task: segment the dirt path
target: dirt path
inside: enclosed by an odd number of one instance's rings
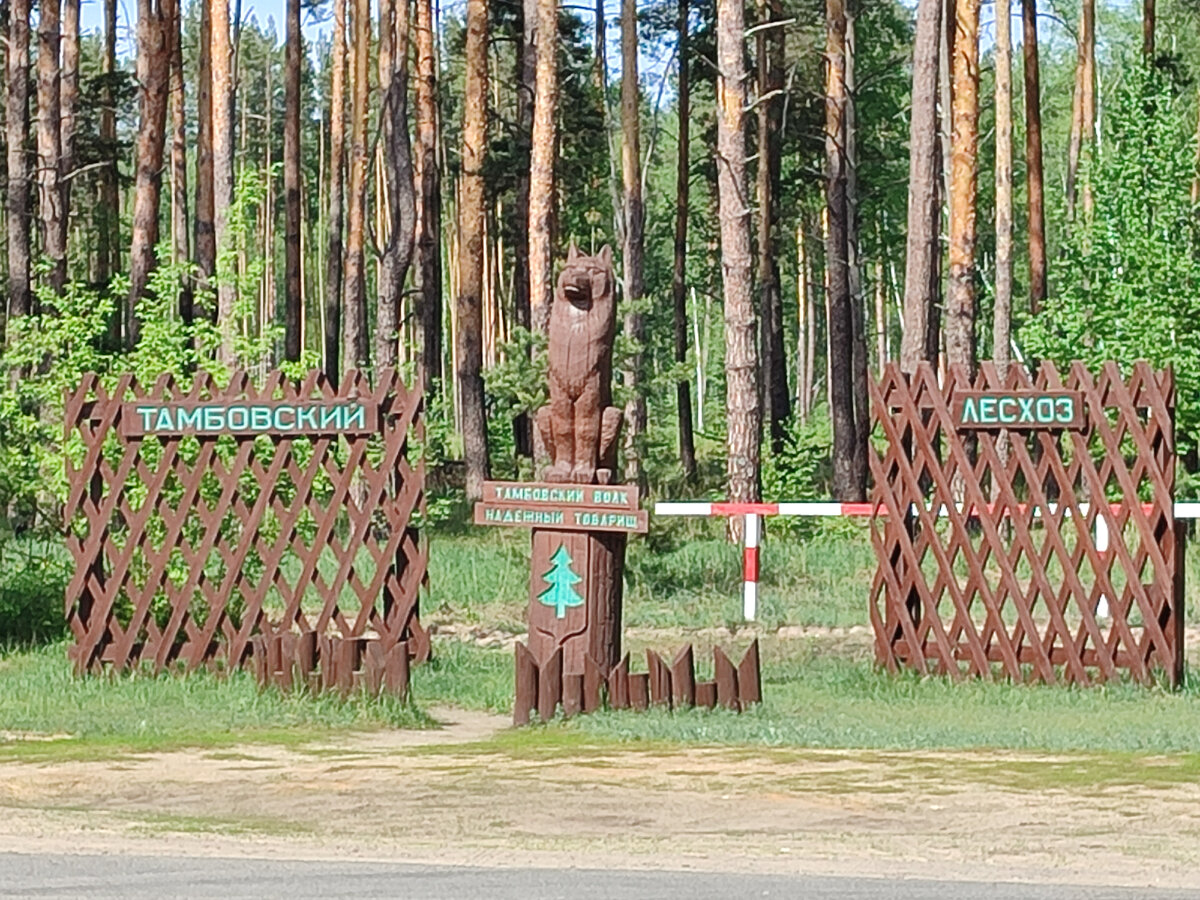
[[[692,749],[671,752],[633,747],[581,747],[504,740],[502,717],[442,710],[446,728],[433,732],[379,733],[298,749],[254,745],[232,751],[192,751],[141,755],[105,762],[0,763],[0,846],[13,851],[231,854],[293,858],[356,858],[468,864],[663,868],[1073,882],[1115,885],[1200,886],[1200,786],[1184,778],[1148,779],[1159,787],[1085,787],[1089,758],[1018,755]],[[1030,776],[1047,766],[1075,776],[1048,790]],[[1136,764],[1173,766],[1169,760]]]

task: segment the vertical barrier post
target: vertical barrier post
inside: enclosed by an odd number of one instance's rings
[[[760,516],[756,513],[746,513],[744,519],[743,591],[744,601],[744,619],[749,623],[757,618],[757,594],[759,570]]]
[[[1102,554],[1108,552],[1110,540],[1109,528],[1107,522],[1102,513],[1096,516],[1095,523],[1095,549]],[[1096,611],[1098,617],[1106,619],[1110,617],[1109,599],[1102,594],[1098,600]]]

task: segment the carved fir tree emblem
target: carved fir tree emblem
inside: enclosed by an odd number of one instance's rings
[[[573,587],[583,580],[570,568],[573,561],[565,546],[561,544],[551,558],[552,568],[542,576],[549,587],[538,595],[538,600],[546,606],[554,607],[556,611],[556,618],[565,618],[567,609],[584,605],[584,599]]]

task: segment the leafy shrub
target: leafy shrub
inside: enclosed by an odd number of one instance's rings
[[[63,607],[68,569],[63,559],[53,554],[49,545],[32,542],[8,540],[0,548],[0,646],[16,643],[48,642],[60,637],[67,631]]]

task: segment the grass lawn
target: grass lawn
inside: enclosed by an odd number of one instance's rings
[[[335,730],[388,727],[428,727],[434,723],[417,707],[386,698],[370,701],[357,697],[344,702],[332,697],[285,696],[274,690],[260,692],[250,672],[236,672],[223,679],[208,673],[180,676],[74,677],[63,642],[32,649],[11,651],[0,657],[0,755],[36,755],[52,752],[106,755],[110,752],[163,750],[181,746],[227,746],[242,741],[303,742]],[[70,741],[34,741],[14,739],[32,734],[75,738]]]
[[[1083,689],[968,682],[957,686],[942,678],[892,677],[877,671],[866,658],[848,658],[819,640],[764,640],[764,704],[740,716],[723,711],[607,712],[531,729],[529,741],[556,743],[569,734],[601,742],[655,742],[807,748],[938,749],[990,748],[1055,752],[1082,751],[1145,755],[1195,753],[1200,769],[1200,685],[1176,692],[1125,685]],[[244,672],[221,680],[207,674],[183,677],[72,678],[62,644],[9,654],[0,664],[0,721],[5,732],[71,735],[71,741],[0,740],[0,756],[100,756],[187,746],[227,746],[241,742],[304,743],[347,730],[434,725],[423,710],[444,703],[507,714],[512,698],[512,656],[507,652],[440,638],[433,663],[414,671],[414,703],[283,696],[273,690],[261,692]]]
[[[631,540],[627,555],[624,619],[625,626],[688,629],[742,624],[741,549],[724,539],[720,521],[676,523],[668,529],[652,519],[654,529],[647,538]],[[845,627],[866,623],[866,597],[874,570],[874,559],[865,527],[842,522],[842,527],[803,539],[768,534],[764,541],[759,623],[770,630],[786,624]],[[530,538],[527,530],[479,529],[448,539],[435,534],[430,543],[430,592],[421,609],[424,621],[465,623],[517,633],[523,632],[528,599]]]
[[[776,747],[910,749],[1001,748],[1043,751],[1093,751],[1119,755],[1200,754],[1200,672],[1178,693],[1123,684],[1091,689],[1033,687],[887,675],[873,669],[865,634],[847,636],[847,628],[866,624],[865,599],[874,564],[865,534],[855,526],[796,540],[772,534],[765,545],[762,610],[764,705],[739,716],[720,711],[604,713],[531,729],[520,743],[589,741],[695,743]],[[508,713],[512,696],[512,652],[439,636],[432,663],[413,670],[413,703],[282,695],[273,690],[260,693],[249,674],[74,679],[61,642],[0,653],[0,756],[106,755],[183,746],[225,746],[248,741],[302,743],[347,730],[433,726],[426,709],[444,704]],[[715,523],[700,523],[636,541],[630,546],[625,617],[635,652],[647,643],[669,653],[687,640],[702,644],[713,638],[695,631],[740,623],[739,553],[721,539]],[[431,587],[422,609],[426,623],[472,624],[491,634],[521,632],[527,593],[528,535],[499,529],[434,537],[431,548]],[[776,631],[783,624],[831,628],[829,636],[783,637]],[[28,741],[30,735],[70,736],[72,740]],[[731,649],[738,655],[750,638],[738,633]]]

